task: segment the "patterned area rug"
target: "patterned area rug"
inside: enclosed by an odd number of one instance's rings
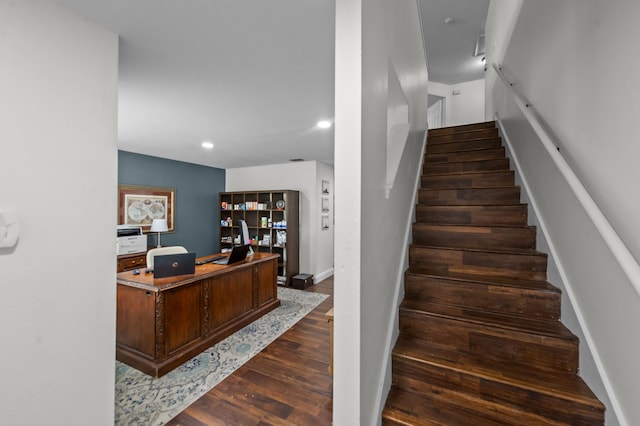
[[[281,306],[277,308],[160,378],[154,378],[122,363],[116,361],[115,397],[115,425],[163,425],[241,366],[296,323],[329,296],[325,295],[278,287],[278,297],[281,301]]]

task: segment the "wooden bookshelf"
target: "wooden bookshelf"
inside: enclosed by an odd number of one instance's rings
[[[299,274],[299,191],[287,190],[273,190],[269,191],[257,191],[223,192],[219,194],[220,222],[220,249],[228,249],[238,244],[239,228],[239,220],[246,220],[254,252],[265,252],[279,254],[278,267],[279,285],[290,285],[292,276]]]

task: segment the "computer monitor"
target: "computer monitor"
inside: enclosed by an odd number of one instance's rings
[[[248,227],[245,220],[239,220],[239,227],[240,245],[249,245],[249,253],[253,255],[253,249],[252,251],[251,244],[252,242],[249,235]]]

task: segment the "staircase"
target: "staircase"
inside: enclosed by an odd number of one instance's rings
[[[577,374],[578,368],[578,340],[560,321],[560,291],[546,281],[547,255],[536,250],[536,229],[527,225],[527,206],[520,203],[520,194],[494,122],[430,130],[410,251],[410,266],[405,277],[405,297],[399,312],[400,333],[393,354],[393,382],[382,417],[382,425],[604,425],[604,407]]]

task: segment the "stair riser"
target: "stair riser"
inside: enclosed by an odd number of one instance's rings
[[[461,133],[457,133],[444,135],[434,135],[430,132],[428,136],[428,144],[442,144],[455,143],[455,142],[481,138],[495,138],[499,136],[498,129],[494,127],[490,129],[479,129]]]
[[[419,190],[418,204],[431,205],[520,205],[520,187],[513,187],[491,188],[448,189],[429,189]]]
[[[531,318],[558,319],[560,315],[561,293],[519,287],[503,286],[461,281],[452,281],[431,277],[406,274],[404,283],[406,299],[425,301],[435,303],[442,303],[463,306],[472,306],[477,309],[529,317]]]
[[[536,233],[535,228],[529,227],[514,228],[494,227],[474,227],[440,226],[417,224],[413,226],[413,242],[417,244],[442,247],[452,247],[486,249],[508,249],[512,248],[517,249],[535,249],[536,245]]]
[[[495,253],[488,251],[470,251],[450,249],[443,249],[411,245],[410,250],[410,262],[411,268],[418,267],[428,268],[435,271],[488,276],[514,278],[529,280],[546,280],[547,257],[543,255],[515,254],[511,253]]]
[[[504,187],[514,185],[514,171],[506,171],[508,172],[488,173],[483,173],[459,175],[423,176],[421,179],[421,189],[448,188],[465,188],[488,187]]]
[[[481,160],[504,159],[505,157],[505,152],[504,148],[498,148],[494,149],[489,149],[473,151],[466,151],[450,153],[430,154],[425,154],[425,166],[432,164],[456,162],[477,161]]]
[[[483,125],[479,126],[473,126],[457,129],[447,128],[449,129],[431,129],[428,134],[429,140],[434,139],[432,140],[448,142],[447,137],[455,136],[465,138],[491,137],[498,135],[498,128],[490,125]],[[483,135],[485,136],[478,136]]]
[[[477,123],[466,125],[433,129],[428,130],[428,136],[436,136],[452,134],[468,133],[477,130],[492,129],[496,129],[495,122],[487,122],[483,123]]]
[[[496,137],[494,138],[486,138],[444,143],[437,143],[427,142],[426,150],[426,154],[451,153],[463,151],[467,151],[487,149],[494,149],[502,147],[502,142],[500,138]]]
[[[442,224],[461,225],[476,225],[480,226],[489,225],[527,225],[527,205],[515,205],[513,206],[417,206],[416,211],[416,221],[419,223]]]
[[[555,337],[496,327],[489,325],[464,321],[400,309],[400,332],[418,338],[437,344],[458,349],[493,361],[528,366],[535,365],[541,369],[571,372],[576,373],[578,366],[578,345],[576,341],[569,341]]]
[[[472,374],[466,371],[455,370],[428,363],[419,362],[400,356],[394,356],[392,365],[395,385],[421,393],[434,394],[449,400],[460,399],[461,395],[468,398],[477,398],[494,403],[503,404],[509,408],[549,418],[572,425],[592,425],[602,418],[602,412],[587,404],[565,398],[552,392],[541,392],[536,389],[524,388],[512,383],[503,383]]]
[[[427,176],[447,174],[457,174],[471,172],[484,172],[509,170],[510,167],[509,158],[501,158],[499,159],[466,162],[448,163],[435,163],[425,164],[423,168],[423,175]]]

